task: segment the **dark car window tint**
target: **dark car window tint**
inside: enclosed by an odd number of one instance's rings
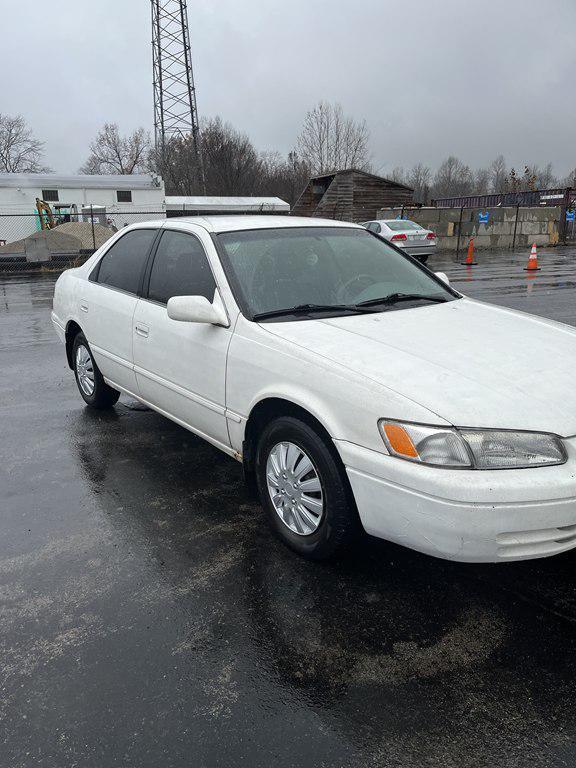
[[[97,280],[101,283],[133,293],[137,293],[141,274],[153,240],[156,234],[156,230],[150,229],[141,229],[128,232],[122,237],[109,249],[100,262]]]
[[[214,299],[215,282],[204,250],[200,242],[195,236],[186,233],[167,230],[163,234],[154,259],[149,282],[148,298],[164,303],[173,296],[194,295],[204,296],[210,301]]]

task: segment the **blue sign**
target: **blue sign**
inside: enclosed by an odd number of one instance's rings
[[[489,218],[489,213],[487,210],[485,213],[479,212],[479,217],[478,215],[479,223],[482,224],[488,224]]]
[[[566,213],[566,220],[569,221],[575,221],[576,216],[575,218],[576,211],[572,210],[567,210]]]

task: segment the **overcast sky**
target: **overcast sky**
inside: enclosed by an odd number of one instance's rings
[[[188,7],[199,116],[221,116],[249,134],[258,149],[288,152],[294,145],[306,111],[320,99],[340,102],[347,113],[366,120],[371,133],[373,167],[384,175],[397,165],[409,166],[420,160],[434,167],[451,152],[472,166],[489,163],[499,152],[513,165],[551,162],[560,176],[576,166],[576,0],[289,0],[188,0]],[[152,130],[153,114],[150,12],[149,0],[106,0],[46,5],[36,0],[0,0],[2,31],[0,47],[0,113],[22,114],[46,146],[46,161],[56,172],[75,172],[86,157],[89,142],[104,121],[118,122],[123,132],[142,126]]]

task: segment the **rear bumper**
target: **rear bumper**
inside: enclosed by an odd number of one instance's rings
[[[419,245],[408,245],[406,246],[401,246],[402,250],[404,250],[408,255],[415,256],[432,255],[436,253],[436,245],[431,246]]]
[[[415,465],[347,443],[335,441],[345,464],[363,526],[368,533],[438,557],[467,562],[490,562],[522,560],[549,556],[576,548],[576,446],[571,447],[569,460],[564,466],[494,472],[434,469]]]

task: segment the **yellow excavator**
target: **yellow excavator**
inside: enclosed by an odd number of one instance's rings
[[[51,208],[47,203],[39,198],[36,198],[36,206],[42,231],[43,230],[52,229],[56,224]]]
[[[40,198],[36,198],[36,208],[38,213],[41,229],[44,230],[51,229],[65,222],[73,220],[78,221],[78,214],[76,204],[61,204],[55,205],[55,212],[54,214],[49,204]]]

